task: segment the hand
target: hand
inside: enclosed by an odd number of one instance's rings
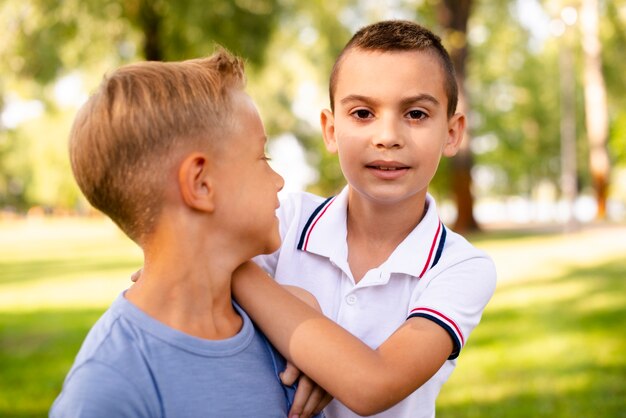
[[[299,379],[298,386],[294,398],[293,404],[289,412],[289,418],[308,418],[321,412],[330,402],[333,399],[331,395],[305,375],[301,375]],[[281,375],[281,379],[284,384],[293,384],[294,380],[286,380],[293,378],[294,370],[296,379],[300,373],[293,365],[288,364],[285,370]]]
[[[142,268],[132,274],[131,276],[131,280],[133,283],[137,282],[140,278],[142,274]]]

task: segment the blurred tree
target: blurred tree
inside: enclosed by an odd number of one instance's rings
[[[597,214],[597,219],[605,219],[610,170],[610,162],[607,148],[608,132],[608,113],[604,77],[602,73],[602,46],[599,36],[599,5],[597,0],[583,0],[581,10],[582,43],[584,55],[584,79],[585,109],[587,136],[589,143],[589,160],[592,183],[595,193],[598,207]]]
[[[441,0],[439,4],[438,21],[444,29],[444,39],[455,67],[459,92],[459,108],[461,112],[467,113],[471,107],[465,86],[466,72],[466,64],[469,50],[467,40],[468,23],[472,7],[472,0]],[[457,214],[454,229],[460,232],[478,230],[478,225],[473,215],[474,200],[471,187],[472,183],[471,171],[473,166],[473,159],[471,151],[469,130],[466,130],[463,141],[458,153],[451,161],[452,187],[456,202]]]
[[[6,29],[0,49],[0,63],[2,103],[8,90],[30,100],[38,100],[44,107],[45,118],[38,120],[39,129],[0,125],[0,205],[24,209],[31,205],[66,205],[75,203],[77,193],[65,193],[65,188],[75,189],[67,163],[66,148],[66,130],[58,128],[59,121],[65,119],[65,129],[69,123],[56,99],[54,85],[60,78],[73,72],[98,75],[88,81],[92,87],[103,72],[122,63],[137,59],[172,60],[208,55],[218,43],[245,57],[251,67],[262,67],[266,47],[277,26],[278,0],[259,0],[215,1],[210,4],[199,0],[168,1],[164,0],[69,0],[61,2],[49,0],[6,0],[0,4],[0,24]]]
[[[287,133],[293,134],[305,150],[309,164],[317,169],[319,174],[318,181],[307,189],[322,196],[336,194],[345,184],[336,156],[328,153],[324,148],[319,123],[320,110],[329,106],[328,87],[330,72],[335,59],[352,34],[352,28],[346,24],[346,11],[360,16],[358,0],[347,0],[298,2],[294,0],[283,0],[279,18],[280,31],[275,31],[266,55],[268,65],[250,74],[250,92],[259,105],[269,136],[274,137]]]
[[[559,106],[558,39],[537,35],[537,28],[548,23],[537,20],[530,23],[520,16],[520,5],[534,4],[549,15],[551,5],[560,5],[560,0],[494,0],[490,1],[402,0],[387,3],[353,0],[299,2],[295,0],[217,0],[209,5],[198,0],[64,0],[5,0],[0,3],[0,24],[5,30],[0,48],[0,109],[17,98],[39,100],[45,115],[34,122],[16,126],[0,122],[0,204],[23,208],[33,204],[54,204],[55,197],[74,205],[76,197],[61,190],[73,187],[66,160],[66,128],[54,128],[58,122],[67,124],[75,110],[59,105],[55,87],[61,78],[76,73],[88,88],[95,86],[103,72],[122,63],[138,59],[181,59],[211,53],[215,41],[248,58],[249,90],[259,105],[270,137],[291,133],[305,146],[310,163],[319,169],[319,181],[309,190],[326,195],[334,193],[345,184],[335,157],[324,151],[318,120],[319,110],[328,105],[327,88],[330,69],[338,53],[353,32],[361,26],[383,18],[413,18],[440,33],[450,51],[466,59],[456,66],[463,78],[463,90],[472,101],[467,108],[471,141],[461,162],[468,212],[472,214],[471,198],[499,194],[531,196],[545,183],[556,189],[560,171],[559,150]],[[610,156],[615,165],[626,164],[626,80],[623,76],[626,57],[626,0],[601,0],[599,37],[603,47],[602,68],[607,92]],[[432,190],[446,198],[453,184],[452,166],[458,165],[444,160]],[[582,188],[593,184],[588,173],[588,145],[580,135],[578,164]],[[584,115],[582,80],[577,77],[577,114]],[[582,55],[576,56],[577,75],[582,75]],[[583,117],[577,119],[577,132],[584,132]],[[62,171],[70,182],[55,174]]]
[[[213,1],[209,3],[199,0],[170,1],[166,0],[126,0],[117,2],[121,10],[120,17],[126,21],[141,34],[142,57],[148,60],[176,60],[205,55],[211,52],[214,43],[221,44],[235,53],[245,57],[253,65],[262,65],[265,54],[265,49],[277,25],[280,14],[280,3],[276,0],[261,0]]]
[[[74,69],[89,63],[106,60],[121,61],[139,58],[151,60],[176,60],[210,54],[216,42],[245,57],[254,65],[262,64],[265,48],[273,32],[276,28],[279,4],[277,0],[263,0],[213,1],[209,7],[202,0],[181,0],[177,1],[157,0],[70,0],[60,2],[49,0],[6,0],[2,6],[3,19],[9,27],[9,41],[0,52],[7,67],[19,76],[32,78],[41,83],[47,83],[56,79],[63,70]]]
[[[547,23],[538,21],[528,21],[534,17],[523,17],[515,2],[501,1],[479,2],[472,18],[469,41],[472,46],[472,55],[468,63],[467,87],[472,101],[470,112],[470,123],[473,136],[472,148],[480,163],[473,173],[481,179],[475,188],[497,194],[531,196],[537,186],[546,183],[557,186],[560,174],[559,157],[559,98],[558,45],[543,33],[532,33],[538,29],[547,29]]]

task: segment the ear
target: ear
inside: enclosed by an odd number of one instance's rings
[[[185,204],[189,207],[200,211],[209,212],[213,212],[215,206],[214,197],[214,188],[212,183],[213,179],[211,175],[210,162],[207,156],[202,153],[195,152],[186,156],[180,165],[178,172],[178,179],[181,196]]]
[[[443,148],[443,156],[450,157],[455,156],[460,147],[465,134],[466,120],[464,113],[457,113],[448,120],[448,135]]]
[[[329,109],[325,109],[321,111],[320,120],[324,142],[327,150],[332,154],[337,153],[337,146],[335,134],[334,117],[333,113]]]

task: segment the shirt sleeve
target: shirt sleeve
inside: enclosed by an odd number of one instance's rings
[[[455,263],[450,263],[446,268],[439,270],[435,268],[425,277],[426,283],[425,287],[418,286],[412,297],[409,307],[408,318],[415,317],[422,317],[433,321],[443,327],[450,335],[453,341],[454,347],[449,359],[456,359],[472,331],[480,321],[483,310],[495,291],[496,279],[495,267],[491,259],[485,255],[478,255],[473,257],[462,259]]]
[[[105,418],[116,417],[125,418],[158,417],[162,415],[158,408],[150,408],[142,394],[128,379],[116,370],[105,364],[94,361],[89,361],[73,371],[64,384],[63,390],[52,406],[49,414],[50,418]]]

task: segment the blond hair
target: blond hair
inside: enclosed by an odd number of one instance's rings
[[[244,65],[241,59],[220,48],[211,57],[177,62],[142,62],[121,67],[105,77],[97,90],[79,112],[72,127],[69,143],[71,166],[78,185],[89,202],[111,218],[129,237],[138,242],[153,229],[162,208],[163,189],[171,156],[177,150],[219,145],[220,134],[231,127],[234,121],[229,117],[232,93],[245,87]]]

